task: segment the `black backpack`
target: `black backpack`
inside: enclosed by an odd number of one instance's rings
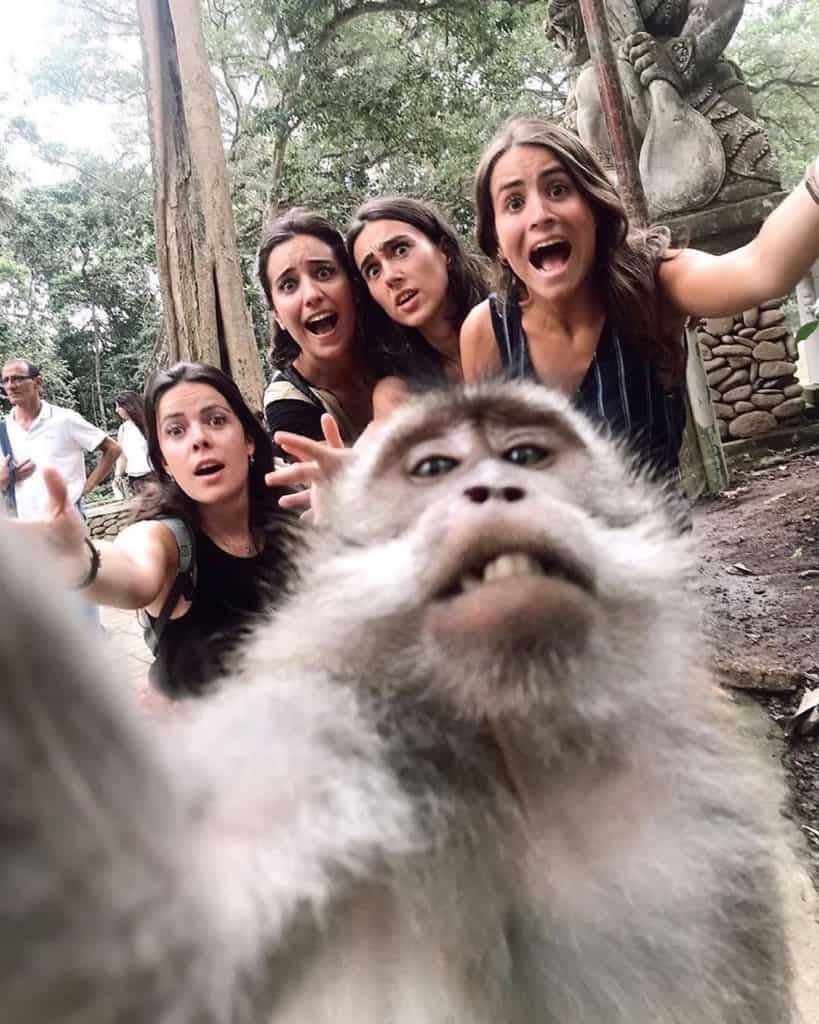
[[[159,517],[156,521],[162,522],[172,533],[177,545],[179,557],[176,578],[156,619],[152,619],[144,609],[137,610],[137,618],[142,629],[145,642],[152,654],[157,655],[160,638],[180,597],[192,602],[195,591],[195,538],[189,526],[183,519],[170,517]]]

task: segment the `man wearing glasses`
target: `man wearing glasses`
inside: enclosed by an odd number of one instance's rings
[[[65,480],[70,499],[80,508],[80,499],[110,474],[121,448],[102,431],[74,411],[50,404],[41,398],[42,380],[38,368],[27,360],[14,358],[2,367],[1,382],[12,408],[5,421],[11,451],[0,459],[0,490],[7,492],[13,487],[17,516],[24,520],[43,519],[48,513],[48,495],[41,473],[43,467],[52,466],[59,470]],[[101,448],[100,460],[86,479],[84,454]]]

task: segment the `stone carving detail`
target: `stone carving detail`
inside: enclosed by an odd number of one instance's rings
[[[722,55],[743,14],[744,0],[605,0],[611,34],[618,56],[618,66],[640,161],[640,169],[651,215],[656,218],[765,194],[780,188],[779,173],[766,134],[755,118],[750,94],[739,68]],[[610,164],[610,149],[578,0],[549,0],[546,33],[565,53],[567,62],[579,68],[574,94],[575,126],[582,140],[606,162]]]
[[[726,440],[751,437],[800,423],[804,409],[802,389],[795,377],[797,348],[781,307],[786,299],[776,299],[732,317],[699,320],[697,336],[721,438]]]

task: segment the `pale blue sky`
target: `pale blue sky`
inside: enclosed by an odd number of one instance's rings
[[[54,100],[34,96],[28,81],[29,74],[46,58],[50,48],[59,37],[61,0],[0,0],[0,92],[4,117],[21,115],[33,119],[43,139],[99,152],[110,151],[112,143],[112,111],[97,103],[90,102],[68,106]],[[42,184],[60,178],[64,172],[45,164],[33,155],[30,148],[19,143],[12,146],[8,155],[12,167],[30,183]]]

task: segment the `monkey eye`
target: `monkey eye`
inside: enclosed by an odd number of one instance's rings
[[[522,466],[531,466],[546,460],[552,453],[548,450],[536,445],[524,444],[511,447],[502,453],[502,458],[506,461]]]
[[[411,475],[415,477],[426,478],[440,476],[448,473],[455,468],[458,464],[457,460],[450,457],[437,455],[425,458],[419,461],[410,471]]]

